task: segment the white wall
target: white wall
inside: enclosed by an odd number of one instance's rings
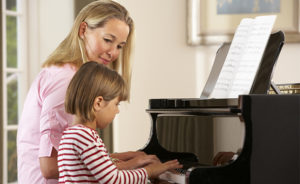
[[[300,67],[300,44],[290,43],[286,43],[283,47],[279,57],[277,65],[276,64],[273,77],[273,81],[276,83],[300,83],[300,75],[299,71]]]
[[[28,25],[28,36],[29,40],[28,44],[29,50],[29,65],[30,65],[28,73],[30,84],[32,81],[40,70],[42,64],[48,56],[68,34],[70,30],[73,23],[74,17],[74,5],[73,0],[28,0],[28,18],[29,16]]]
[[[136,44],[132,84],[132,100],[130,104],[122,106],[118,119],[114,125],[115,151],[135,150],[143,147],[147,141],[149,136],[151,123],[150,116],[144,111],[148,106],[148,98],[199,97],[202,89],[208,76],[216,51],[219,46],[205,46],[191,47],[186,45],[186,1],[178,0],[153,0],[149,1],[143,0],[117,0],[129,10],[136,24]],[[299,54],[300,44],[286,44],[283,48],[274,73],[274,82],[281,83],[296,82],[300,82],[300,76],[298,73],[300,53]],[[229,130],[223,133],[224,136],[232,134]]]
[[[114,123],[114,138],[115,142],[114,147],[115,151],[135,150],[143,147],[146,143],[149,137],[151,121],[149,115],[144,111],[148,106],[148,99],[153,98],[170,98],[199,97],[210,71],[214,57],[219,45],[191,47],[186,45],[186,1],[180,0],[117,0],[129,10],[136,24],[136,46],[133,61],[134,61],[132,81],[132,91],[130,104],[121,104],[121,112]],[[44,60],[67,34],[72,26],[73,20],[73,0],[30,0],[38,2],[38,9],[39,18],[35,17],[38,24],[38,31],[30,34],[38,36],[35,46],[31,47],[32,66],[30,73],[34,77],[39,69],[38,67]],[[296,82],[300,82],[300,76],[298,73],[300,53],[300,44],[287,44],[283,47],[274,75],[274,81],[278,83]],[[230,134],[230,129],[222,135],[226,136]],[[40,50],[39,53],[35,53],[34,49]]]
[[[119,0],[130,12],[136,26],[136,43],[132,81],[132,99],[130,104],[123,104],[117,121],[114,122],[115,151],[135,150],[143,147],[146,143],[149,137],[151,121],[149,115],[144,111],[148,106],[148,99],[153,98],[167,98],[200,97],[200,87],[201,89],[209,71],[205,69],[210,67],[217,48],[216,46],[212,47],[189,47],[186,43],[186,6],[185,1],[179,0],[153,0],[149,1],[143,0]]]

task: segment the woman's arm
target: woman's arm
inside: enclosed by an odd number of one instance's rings
[[[40,166],[41,172],[44,177],[48,179],[58,179],[59,176],[57,162],[57,151],[59,144],[60,139],[62,135],[63,130],[72,122],[73,116],[65,112],[64,103],[65,96],[67,87],[75,72],[66,65],[57,70],[47,70],[47,71],[40,80],[40,84],[39,93],[41,97],[42,101],[41,100],[42,105],[40,119],[40,128],[41,136],[39,148],[39,156]]]
[[[47,179],[58,179],[59,177],[59,175],[57,163],[57,153],[56,149],[53,148],[50,157],[41,157],[39,158],[41,171],[42,175]]]

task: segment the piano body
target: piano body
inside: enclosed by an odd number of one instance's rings
[[[236,99],[205,99],[206,94],[209,94],[213,88],[218,74],[219,74],[229,48],[229,44],[225,44],[218,50],[213,68],[209,77],[201,98],[171,99],[150,99],[148,112],[152,119],[152,125],[151,134],[148,143],[141,149],[149,154],[155,154],[163,162],[168,160],[177,159],[184,165],[184,168],[176,172],[168,172],[161,175],[161,179],[167,180],[171,183],[185,183],[194,184],[198,183],[209,184],[217,184],[226,183],[235,184],[296,183],[300,183],[300,148],[299,134],[300,122],[300,95],[268,95],[268,91],[271,87],[277,92],[276,88],[271,81],[272,72],[284,42],[284,35],[280,30],[279,32],[271,34],[255,78],[249,95],[241,95]],[[244,134],[241,147],[241,151],[237,159],[225,165],[219,166],[214,166],[211,162],[216,151],[214,146],[215,142],[215,118],[228,118],[233,118],[244,125]]]
[[[274,184],[291,183],[295,184],[300,183],[300,179],[299,175],[300,171],[300,133],[300,95],[271,95],[256,94],[252,95],[243,95],[236,99],[150,99],[150,108],[146,111],[151,114],[152,122],[152,134],[148,143],[142,150],[149,154],[155,154],[163,161],[177,159],[182,163],[191,167],[186,167],[184,173],[167,173],[170,182],[197,184],[195,183],[211,184],[219,184],[223,183],[238,184],[261,184],[270,183]],[[240,154],[237,159],[226,165],[220,166],[215,166],[202,164],[194,153],[186,152],[173,152],[166,149],[161,145],[157,135],[157,120],[163,116],[168,116],[172,117],[181,116],[189,117],[200,116],[225,117],[238,117],[245,125],[245,134],[243,146]],[[191,144],[187,141],[186,144]]]

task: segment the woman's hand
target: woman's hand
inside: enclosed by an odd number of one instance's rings
[[[220,152],[214,157],[213,161],[213,165],[223,165],[227,163],[232,160],[233,157],[235,153],[233,152]]]

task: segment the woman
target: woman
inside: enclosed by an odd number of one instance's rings
[[[69,83],[74,74],[83,63],[92,60],[112,68],[117,71],[121,71],[121,74],[128,86],[130,86],[130,56],[133,38],[134,26],[133,22],[125,8],[118,3],[108,0],[99,0],[91,3],[82,9],[76,18],[70,33],[60,44],[43,64],[43,68],[31,86],[24,104],[24,109],[19,124],[17,139],[18,163],[18,183],[58,183],[57,152],[59,143],[63,130],[69,126],[68,122],[72,122],[73,117],[65,112],[64,103],[66,90]],[[117,165],[119,169],[125,168],[127,169],[140,167],[159,160],[153,155],[146,155],[141,152],[128,152],[110,155],[119,163]]]

